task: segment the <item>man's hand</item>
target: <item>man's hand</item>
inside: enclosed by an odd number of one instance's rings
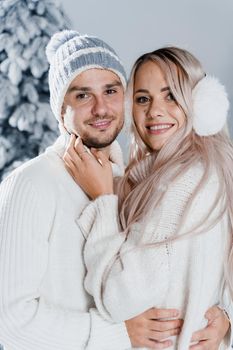
[[[221,309],[216,306],[212,306],[206,313],[205,316],[208,320],[207,326],[203,329],[194,333],[192,337],[192,342],[197,342],[199,343],[190,347],[191,350],[218,350],[221,342],[226,334],[230,326],[230,322],[225,314]]]
[[[179,319],[167,320],[173,318],[180,316],[178,310],[172,309],[160,309],[152,308],[138,316],[126,321],[125,322],[129,337],[131,341],[132,346],[137,347],[146,347],[150,349],[162,349],[170,347],[172,344],[172,340],[165,340],[171,336],[179,335],[184,320]]]

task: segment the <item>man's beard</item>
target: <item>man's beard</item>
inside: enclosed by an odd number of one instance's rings
[[[82,135],[82,140],[83,144],[89,148],[94,148],[99,149],[104,148],[112,144],[120,132],[123,126],[123,121],[119,124],[113,132],[107,139],[102,141],[97,137],[93,137],[87,134]]]

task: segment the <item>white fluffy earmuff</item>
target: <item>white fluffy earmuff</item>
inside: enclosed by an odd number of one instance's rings
[[[193,90],[193,128],[198,135],[203,136],[208,136],[213,135],[217,133],[223,128],[225,124],[227,119],[227,115],[229,107],[229,102],[225,88],[215,77],[209,76],[207,75],[197,83]]]

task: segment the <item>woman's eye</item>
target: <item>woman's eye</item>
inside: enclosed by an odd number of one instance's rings
[[[139,104],[144,104],[148,102],[149,102],[149,98],[145,96],[140,96],[136,98],[136,102]]]
[[[170,101],[175,101],[176,103],[176,100],[174,96],[170,91],[167,96],[167,99]]]

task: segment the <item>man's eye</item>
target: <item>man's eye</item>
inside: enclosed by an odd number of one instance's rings
[[[109,95],[116,93],[116,90],[112,89],[108,89],[107,91],[106,89],[106,94]]]
[[[76,99],[81,100],[86,98],[89,96],[85,93],[81,93],[76,95]]]
[[[149,102],[149,98],[145,96],[140,96],[136,98],[136,103],[140,104],[144,104],[148,102]]]

